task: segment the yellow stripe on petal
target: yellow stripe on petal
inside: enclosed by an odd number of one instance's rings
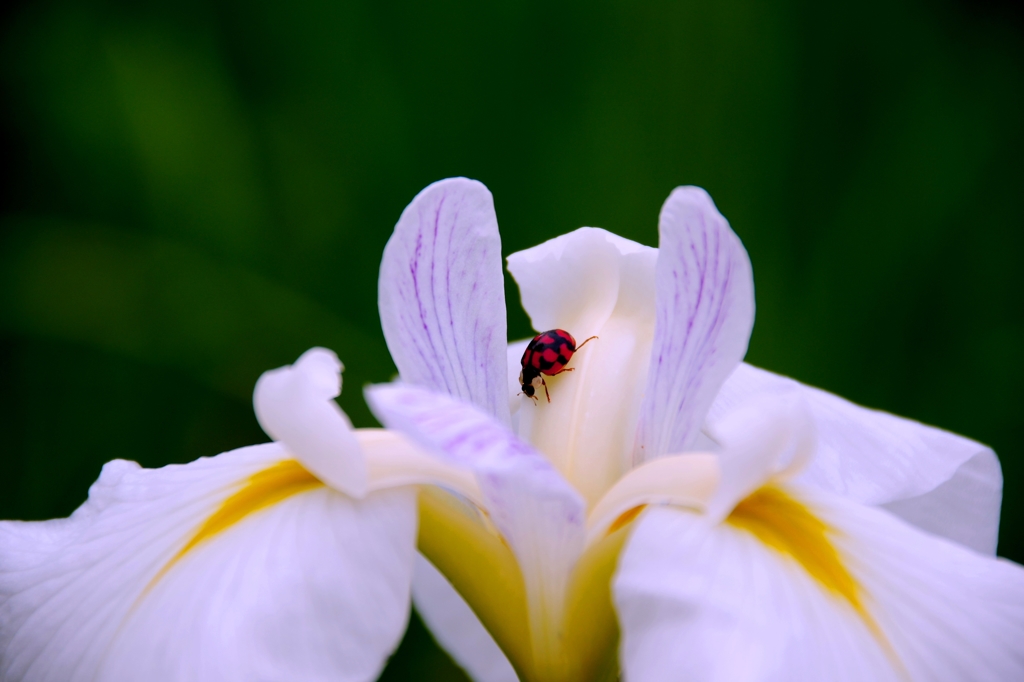
[[[228,529],[250,515],[294,495],[325,485],[295,460],[285,460],[251,476],[241,489],[226,499],[220,506],[198,529],[189,541],[158,573],[147,588],[151,588],[179,561],[189,552],[201,543]]]
[[[764,544],[793,559],[825,590],[850,605],[886,653],[898,671],[906,677],[905,669],[884,634],[865,607],[860,586],[843,563],[842,558],[829,537],[831,529],[800,502],[778,487],[764,486],[740,502],[726,520],[728,524],[751,533]]]
[[[418,549],[448,580],[466,601],[506,655],[522,680],[534,680],[536,667],[531,646],[527,600],[522,575],[514,555],[504,540],[472,506],[446,491],[432,486],[423,486],[419,495],[419,524]]]
[[[862,603],[856,581],[843,564],[839,555],[829,539],[827,525],[811,513],[806,507],[779,488],[768,486],[756,491],[738,504],[727,519],[727,523],[750,532],[763,543],[792,558],[804,568],[809,575],[830,592],[846,601],[863,617],[867,616]]]

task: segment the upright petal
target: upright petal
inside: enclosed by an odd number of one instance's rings
[[[753,280],[750,263],[745,249],[705,191],[696,187],[681,187],[674,190],[662,208],[659,224],[660,241],[657,268],[657,315],[651,359],[634,450],[635,463],[688,449],[692,444],[721,385],[744,357],[754,320]]]
[[[264,373],[257,382],[254,392],[254,407],[259,424],[270,437],[283,443],[289,451],[320,479],[335,489],[357,498],[366,494],[368,483],[365,459],[348,418],[334,400],[341,392],[341,363],[332,351],[322,348],[313,348],[304,353],[294,364]]]
[[[500,241],[492,196],[483,184],[462,177],[436,182],[420,192],[403,212],[384,251],[379,280],[379,305],[382,328],[390,351],[403,380],[474,403],[506,425],[509,421],[505,353],[507,337]]]
[[[518,433],[546,455],[592,505],[628,469],[654,332],[654,274],[657,251],[597,228],[583,228],[508,257],[508,267],[519,285],[524,306],[538,332],[558,327],[571,332],[579,342],[594,334],[599,337],[577,353],[569,364],[574,371],[546,379],[553,401],[536,404],[521,396],[518,414]]]
[[[280,679],[312,681],[375,679],[403,633],[407,618],[416,529],[414,492],[407,490],[373,493],[358,502],[324,486],[275,443],[245,448],[207,459],[148,471],[126,461],[108,462],[85,503],[69,518],[46,522],[0,522],[0,679],[57,682],[143,680],[157,682]]]
[[[744,363],[728,378],[707,417],[711,427],[731,414],[741,403],[761,397],[770,401],[797,394],[805,406],[817,432],[817,447],[800,480],[862,503],[886,506],[889,510],[922,529],[957,541],[980,552],[995,553],[1003,482],[998,461],[991,448],[966,438],[880,411],[864,408],[830,393]]]
[[[471,468],[476,474],[490,517],[515,554],[526,586],[535,662],[557,657],[558,636],[569,572],[584,547],[585,517],[583,500],[544,458],[491,417],[470,404],[412,386],[393,384],[370,387],[367,392],[368,401],[376,416],[388,427],[405,433],[442,457]]]
[[[614,588],[623,636],[621,654],[626,678],[648,682],[689,680],[733,682],[766,681],[969,681],[1024,679],[1024,569],[1012,563],[987,557],[940,538],[925,534],[883,511],[809,489],[789,500],[790,511],[769,508],[737,523],[711,524],[698,514],[666,508],[652,510],[642,518],[622,557]]]

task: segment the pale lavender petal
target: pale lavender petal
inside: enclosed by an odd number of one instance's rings
[[[998,460],[991,448],[966,438],[904,418],[858,406],[838,396],[742,362],[724,384],[707,417],[711,428],[751,399],[777,400],[785,396],[798,395],[807,409],[817,433],[817,448],[800,480],[861,503],[880,505],[920,528],[989,554],[995,553],[1002,491],[1002,477]]]
[[[367,389],[367,399],[375,415],[388,428],[400,431],[446,460],[465,466],[475,472],[491,519],[515,553],[524,577],[532,616],[540,617],[560,609],[563,602],[569,570],[582,551],[585,533],[585,506],[582,498],[542,455],[520,440],[506,427],[473,405],[413,386],[398,384],[372,386]],[[551,623],[547,618],[533,625],[542,629]]]
[[[721,385],[744,357],[754,320],[753,280],[749,259],[743,246],[704,190],[696,187],[681,187],[674,190],[663,206],[659,222],[660,242],[656,269],[657,309],[654,344],[634,450],[634,463],[687,450],[692,444]]]
[[[379,305],[382,328],[390,351],[403,380],[474,403],[503,423],[509,424],[508,390],[506,372],[506,319],[500,241],[492,196],[483,184],[464,178],[453,178],[434,183],[420,192],[403,212],[384,251],[379,280]]]

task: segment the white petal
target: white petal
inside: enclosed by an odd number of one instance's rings
[[[619,287],[620,242],[627,242],[600,228],[582,228],[511,255],[507,259],[508,269],[518,284],[523,306],[537,332],[558,328],[568,330],[580,340],[597,333],[616,305]]]
[[[964,462],[949,479],[928,492],[916,497],[894,501],[881,506],[887,510],[925,531],[948,538],[982,553],[995,554],[997,546],[1001,499],[1002,477],[999,461],[992,449],[982,446],[981,450]]]
[[[398,432],[381,429],[359,429],[354,432],[365,454],[369,473],[369,490],[374,491],[413,485],[432,485],[455,492],[479,506],[484,504],[482,494],[471,471],[437,458]]]
[[[801,501],[832,530],[829,537],[858,589],[864,614],[827,589],[789,556],[762,543],[753,533],[728,524],[712,525],[699,515],[669,508],[651,509],[641,520],[622,557],[614,588],[623,633],[622,656],[626,680],[688,680],[742,682],[749,680],[943,681],[1024,679],[1024,569],[1012,563],[987,557],[917,530],[885,512],[807,489]]]
[[[413,600],[417,611],[440,645],[467,673],[475,682],[518,682],[518,677],[507,658],[469,606],[443,575],[423,555],[417,555],[413,584]]]
[[[266,444],[183,465],[148,471],[124,460],[107,463],[87,502],[69,518],[47,522],[0,522],[0,679],[61,682],[95,681],[374,680],[401,636],[407,619],[416,530],[414,493],[410,490],[375,493],[357,502],[320,484],[295,464],[281,464],[287,455],[278,444]],[[267,506],[259,507],[189,548],[199,529],[256,480],[282,468],[302,475],[307,485]]]
[[[588,513],[588,545],[601,538],[612,525],[624,514],[645,505],[669,505],[703,512],[719,487],[720,479],[719,457],[709,453],[689,453],[684,455],[669,456],[647,462],[630,471],[612,487]]]
[[[444,458],[472,469],[476,474],[490,517],[515,554],[521,568],[530,604],[532,635],[537,646],[556,646],[555,635],[549,628],[558,626],[569,570],[582,551],[584,539],[584,504],[582,499],[544,458],[491,417],[472,405],[413,386],[390,384],[367,388],[367,399],[375,415],[389,428],[399,430]]]
[[[368,482],[365,460],[348,418],[333,399],[340,394],[342,365],[333,352],[323,348],[313,348],[302,355],[294,364],[264,373],[257,382],[254,392],[254,407],[259,424],[271,438],[281,442],[305,467],[330,486],[356,498],[366,495]]]
[[[436,182],[421,191],[403,212],[384,251],[379,280],[379,305],[382,327],[391,354],[404,381],[449,394],[474,403],[504,423],[509,423],[505,355],[507,336],[500,240],[491,194],[483,184],[461,177]]]
[[[745,354],[754,319],[753,279],[746,250],[704,190],[694,187],[681,187],[674,190],[663,206],[659,223],[660,240],[657,267],[657,318],[650,365],[633,455],[636,462],[689,450],[720,387]]]
[[[860,407],[835,395],[744,363],[740,365],[723,386],[707,418],[712,426],[745,401],[760,396],[768,399],[798,393],[809,412],[817,433],[818,444],[812,460],[801,477],[803,481],[863,503],[883,505],[901,517],[923,529],[954,540],[979,551],[995,553],[1003,479],[993,450],[970,439],[883,412]]]
[[[574,356],[568,366],[574,371],[545,379],[553,399],[549,404],[542,395],[538,404],[521,396],[517,427],[518,433],[545,454],[592,505],[628,469],[654,333],[654,274],[657,251],[595,228],[583,228],[509,257],[509,268],[519,284],[523,303],[537,331],[559,328],[569,331],[581,345],[590,335],[598,335]]]
[[[507,348],[507,370],[509,382],[509,399],[513,430],[518,432],[517,414],[523,403],[521,399],[521,387],[518,380],[522,368],[521,359],[523,354],[531,339],[524,339],[509,344]]]
[[[724,519],[740,500],[767,483],[787,480],[803,469],[813,454],[816,443],[816,434],[806,407],[798,395],[782,395],[773,397],[761,396],[754,397],[715,423],[711,436],[722,446],[718,456],[720,483],[706,509],[706,515],[711,522],[718,522]]]

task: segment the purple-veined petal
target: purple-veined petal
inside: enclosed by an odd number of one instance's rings
[[[435,182],[420,192],[403,212],[384,251],[379,280],[379,306],[382,328],[392,357],[403,380],[474,403],[503,423],[509,423],[505,353],[507,337],[500,241],[492,196],[483,184],[463,177]]]
[[[304,353],[294,364],[266,372],[258,379],[254,392],[254,407],[259,424],[271,438],[281,442],[310,471],[333,488],[356,498],[365,496],[368,485],[366,463],[350,421],[334,400],[340,394],[342,364],[333,352],[324,348],[313,348]]]
[[[799,480],[862,503],[886,506],[889,510],[922,529],[952,539],[978,551],[995,553],[1003,482],[998,461],[991,448],[966,438],[880,411],[864,408],[830,393],[744,363],[728,378],[707,417],[711,425],[727,417],[740,403],[759,397],[770,400],[786,395],[799,395],[809,414],[817,434],[817,448]]]
[[[787,486],[789,496],[810,516],[765,510],[759,532],[734,523],[715,524],[699,514],[671,508],[650,509],[640,520],[621,558],[613,589],[623,635],[621,658],[626,679],[654,682],[843,681],[975,681],[1024,679],[1024,569],[1010,562],[982,555],[952,542],[922,532],[882,510],[858,504],[807,486]],[[827,545],[803,532],[819,523],[824,528]],[[799,558],[779,546],[800,553],[802,545],[815,549]],[[786,538],[781,545],[764,541]]]
[[[634,463],[686,450],[691,446],[720,387],[744,356],[754,321],[753,279],[746,250],[704,190],[696,187],[681,187],[674,190],[662,208],[659,223],[660,242],[656,269],[657,307],[654,342],[634,450]]]
[[[310,682],[374,680],[399,640],[406,626],[416,539],[415,493],[410,489],[375,492],[358,501],[325,486],[298,465],[277,442],[156,469],[141,469],[135,462],[108,462],[88,499],[70,518],[39,522],[0,522],[0,679],[30,682],[90,682],[216,680],[225,682],[276,679]]]
[[[557,647],[557,632],[570,569],[582,552],[585,532],[585,506],[581,497],[542,455],[520,440],[506,427],[473,405],[414,386],[390,383],[367,388],[367,400],[375,414],[387,427],[402,432],[448,461],[468,467],[476,474],[490,518],[511,547],[519,563],[527,591],[535,656],[544,657],[548,647]]]

